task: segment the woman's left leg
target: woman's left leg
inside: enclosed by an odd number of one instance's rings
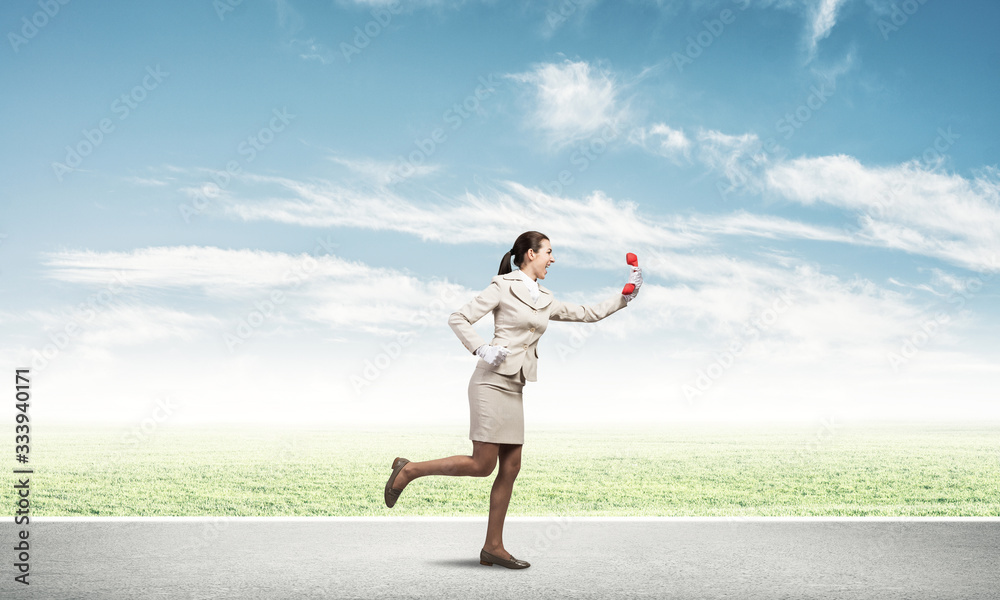
[[[510,553],[503,548],[502,533],[504,521],[512,494],[513,483],[516,478],[520,468],[522,444],[501,444],[499,451],[499,471],[491,490],[489,514],[487,533],[484,549],[489,553],[506,560],[510,560]]]

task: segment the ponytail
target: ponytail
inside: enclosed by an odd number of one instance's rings
[[[506,252],[500,264],[498,275],[504,275],[512,272],[511,259],[513,259],[514,264],[520,268],[528,248],[540,253],[541,249],[541,241],[550,239],[545,235],[536,231],[527,231],[518,236],[511,250]]]
[[[498,275],[504,275],[512,272],[511,261],[512,255],[510,250],[504,256],[500,264]]]

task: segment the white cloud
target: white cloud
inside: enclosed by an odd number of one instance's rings
[[[696,331],[700,323],[719,333],[758,310],[783,290],[816,288],[800,306],[836,304],[850,307],[852,322],[862,323],[867,336],[898,326],[898,319],[885,316],[891,314],[912,316],[899,296],[869,287],[857,291],[855,282],[839,282],[792,256],[767,256],[762,261],[707,252],[681,252],[692,247],[710,248],[712,240],[735,235],[843,241],[843,232],[771,216],[753,215],[744,211],[723,215],[700,215],[660,220],[639,215],[634,204],[617,202],[598,192],[581,201],[551,195],[507,181],[504,199],[513,212],[524,215],[530,205],[542,211],[535,219],[552,239],[560,263],[619,271],[623,270],[622,240],[628,240],[628,249],[638,253],[648,274],[644,297],[666,294],[663,310],[642,324],[643,331],[686,328]],[[359,328],[376,333],[396,332],[420,308],[445,294],[460,295],[468,291],[442,282],[424,282],[391,269],[381,269],[329,255],[312,257],[313,267],[305,271],[311,257],[254,250],[230,250],[212,247],[178,246],[139,249],[127,252],[70,251],[47,254],[44,262],[50,277],[69,282],[92,284],[104,282],[121,271],[133,288],[198,289],[206,298],[246,300],[265,296],[270,289],[295,287],[309,301],[296,317],[335,328]],[[312,217],[330,226],[346,215],[354,227],[387,227],[406,232],[423,231],[422,237],[446,243],[480,243],[485,229],[497,226],[496,201],[469,196],[465,206],[453,206],[450,212],[404,205],[398,198],[391,213],[396,221],[385,223],[378,209],[363,215],[367,202],[344,205],[324,217]],[[302,198],[321,206],[328,200],[322,188],[281,180],[303,196],[287,205],[303,205]],[[515,222],[492,239],[510,239],[524,228]],[[843,335],[844,323],[827,321],[831,328],[825,337]],[[656,280],[680,282],[684,285],[657,289]],[[871,303],[886,303],[887,309],[874,308]],[[868,317],[884,323],[875,328]],[[382,298],[376,307],[369,299]]]
[[[335,57],[334,53],[331,49],[321,42],[317,42],[313,37],[306,39],[291,39],[288,43],[289,48],[301,58],[305,60],[315,60],[325,65],[333,62]]]
[[[126,177],[125,180],[136,185],[154,187],[167,186],[170,182],[164,179],[135,177]]]
[[[789,160],[773,166],[765,174],[768,189],[786,198],[807,205],[820,202],[846,209],[859,215],[860,226],[853,236],[860,242],[938,258],[972,270],[995,271],[1000,269],[1000,183],[987,172],[970,180],[956,174],[939,173],[914,161],[888,167],[867,167],[851,156],[837,155]]]
[[[758,172],[773,159],[766,151],[755,133],[736,135],[726,134],[716,130],[700,129],[696,135],[697,149],[697,157],[702,163],[719,172],[726,178],[728,184],[745,191],[759,191]]]
[[[379,268],[331,255],[311,254],[296,255],[247,249],[238,250],[199,246],[147,247],[123,252],[100,252],[80,250],[46,253],[44,260],[47,278],[88,285],[105,282],[122,272],[131,289],[145,288],[163,292],[198,291],[203,299],[194,301],[201,311],[212,311],[220,319],[236,320],[253,307],[253,301],[268,302],[273,291],[281,291],[285,297],[295,296],[304,300],[293,305],[303,307],[288,314],[300,327],[306,322],[323,324],[335,330],[359,330],[380,334],[395,333],[408,327],[421,311],[440,304],[440,299],[460,298],[464,288],[444,281],[423,281],[393,269]],[[222,305],[210,301],[228,301]]]
[[[557,196],[508,180],[480,193],[417,203],[389,189],[373,192],[319,179],[305,181],[247,174],[231,185],[225,212],[247,219],[270,220],[320,227],[348,227],[397,231],[450,245],[498,240],[498,255],[513,236],[530,227],[550,234],[557,256],[551,287],[566,301],[589,303],[616,293],[621,281],[577,293],[559,293],[560,265],[619,273],[624,281],[623,241],[639,255],[647,277],[640,301],[616,317],[601,341],[571,360],[575,366],[589,355],[617,361],[609,345],[627,340],[645,349],[663,347],[675,357],[665,366],[655,351],[636,365],[678,386],[667,390],[647,379],[640,387],[647,396],[678,397],[684,385],[736,339],[748,343],[737,364],[707,396],[731,414],[814,414],[829,405],[892,413],[893,399],[853,393],[850,382],[861,382],[870,389],[907,391],[909,403],[929,413],[942,381],[960,371],[974,369],[977,383],[991,374],[984,361],[991,352],[970,342],[972,312],[952,311],[951,320],[907,366],[909,373],[938,373],[939,381],[920,387],[892,370],[886,356],[915,334],[949,292],[947,273],[932,273],[928,281],[877,282],[860,277],[840,278],[794,253],[760,246],[730,257],[721,251],[722,243],[743,235],[774,241],[803,239],[847,243],[872,243],[852,231],[744,211],[706,215],[649,215],[632,202],[616,200],[599,191],[577,198]],[[326,331],[338,336],[362,332],[382,341],[413,328],[412,318],[450,288],[393,271],[348,264],[329,256],[301,290],[302,305],[287,314],[286,332]],[[182,246],[164,251],[189,267],[159,263],[160,286],[195,282],[207,297],[211,282],[251,297],[279,279],[295,258],[272,253],[205,249],[197,261]],[[820,178],[814,190],[809,169],[824,171],[809,162],[764,161],[755,184],[776,194],[801,194],[803,204],[831,201],[824,195],[865,173],[850,173],[841,178]],[[757,137],[701,129],[689,136],[691,155],[721,170],[760,151]],[[776,300],[791,291],[791,307],[752,340],[746,332],[748,323],[761,320]],[[572,324],[554,328],[544,353],[557,364],[560,344],[571,343]],[[455,287],[453,299],[440,301],[436,323],[479,291]],[[86,281],[96,270],[66,261],[51,264],[53,269],[75,268],[63,277]],[[988,172],[969,188],[990,199]],[[842,202],[857,202],[858,190],[845,190]],[[668,137],[672,128],[665,126],[646,143]],[[364,173],[364,161],[350,160],[343,165]],[[110,256],[109,266],[126,269],[132,265]],[[373,286],[358,285],[366,273]],[[860,205],[844,204],[845,210],[861,210]],[[983,394],[970,390],[969,403]],[[772,172],[781,177],[772,182],[765,176]]]
[[[725,256],[720,254],[696,255],[652,251],[642,255],[644,270],[675,285],[643,287],[644,301],[628,314],[635,319],[633,335],[645,340],[668,331],[674,340],[683,339],[703,353],[724,349],[730,340],[767,340],[766,350],[756,358],[762,361],[803,361],[816,365],[842,359],[886,366],[886,352],[895,346],[895,341],[911,332],[926,310],[901,293],[882,288],[867,279],[841,280],[800,259],[790,258],[787,264]]]
[[[543,37],[549,38],[560,28],[571,20],[582,21],[590,11],[599,4],[601,0],[548,0],[544,5],[544,26],[541,31]]]
[[[202,181],[197,183],[191,183],[180,186],[177,191],[195,201],[203,201],[208,200],[213,202],[222,202],[233,197],[231,191],[212,181]],[[211,175],[217,175],[221,172],[213,171]],[[227,172],[225,176],[230,176]]]
[[[299,12],[292,6],[288,0],[273,0],[274,2],[279,27],[290,34],[294,34],[301,30],[304,26],[304,20]]]
[[[289,50],[304,60],[316,60],[325,65],[333,62],[335,55],[331,49],[321,42],[312,37],[305,39],[299,38],[298,34],[305,28],[305,19],[291,4],[288,0],[274,0],[279,29],[285,39],[283,43]]]
[[[379,8],[393,6],[399,11],[407,10],[410,11],[417,9],[423,8],[445,6],[451,8],[457,8],[465,4],[466,0],[410,0],[407,2],[401,2],[398,0],[337,0],[338,3],[344,5],[354,5],[365,7]]]
[[[234,199],[223,208],[229,214],[245,220],[267,220],[316,227],[354,227],[376,230],[393,230],[418,236],[422,239],[451,243],[479,242],[489,239],[505,245],[527,228],[539,227],[549,235],[561,237],[563,247],[593,248],[611,235],[627,236],[641,243],[649,241],[664,247],[685,247],[704,241],[704,237],[681,229],[682,219],[661,222],[637,216],[635,203],[615,201],[596,191],[583,200],[555,196],[511,181],[503,182],[479,195],[468,193],[455,199],[446,199],[433,203],[414,203],[387,189],[372,193],[323,180],[302,181],[268,176],[246,175],[243,180],[257,185],[263,190],[264,200]]]
[[[400,272],[328,256],[318,256],[299,284],[289,280],[287,273],[303,273],[306,257],[273,252],[183,246],[146,248],[128,252],[65,251],[48,255],[49,276],[63,281],[86,284],[107,280],[115,272],[126,271],[131,287],[165,291],[186,289],[185,296],[194,302],[196,313],[134,304],[103,311],[101,317],[88,326],[87,344],[101,347],[170,338],[189,339],[207,331],[220,335],[227,326],[232,328],[254,299],[264,299],[276,288],[301,299],[284,307],[280,318],[295,331],[321,324],[333,331],[360,331],[385,336],[412,330],[422,317],[444,322],[445,316],[479,291],[437,280],[424,280]],[[910,304],[904,294],[884,290],[866,280],[841,281],[794,257],[781,261],[759,261],[716,254],[684,254],[650,247],[649,242],[633,241],[649,279],[643,289],[643,302],[630,309],[620,325],[638,338],[664,332],[693,334],[702,348],[741,333],[741,327],[761,314],[779,298],[789,297],[793,308],[769,329],[768,336],[802,353],[806,347],[817,361],[831,352],[883,353],[888,340],[906,333],[921,313],[921,308]],[[45,327],[58,327],[66,315],[50,315],[42,319]],[[614,291],[604,288],[589,295],[591,301]],[[238,301],[224,304],[210,302],[222,298]],[[675,282],[668,287],[657,284],[656,280]],[[607,254],[606,247],[590,249]]]
[[[680,226],[683,231],[704,234],[717,238],[724,236],[751,236],[774,239],[805,239],[818,241],[853,242],[853,238],[840,229],[809,224],[776,216],[756,214],[739,210],[734,213],[708,216],[696,215],[689,216]]]
[[[743,215],[715,216],[710,221],[696,225],[698,218],[687,224],[686,232],[771,236],[823,240],[895,249],[914,254],[937,258],[963,268],[981,271],[1000,271],[1000,170],[988,166],[970,178],[941,172],[944,161],[941,149],[959,137],[943,129],[922,158],[886,167],[868,167],[852,156],[840,155],[786,159],[782,148],[766,149],[755,133],[732,135],[715,130],[699,129],[692,140],[666,125],[656,124],[648,130],[639,128],[630,136],[633,142],[653,152],[675,158],[676,154],[649,145],[652,131],[664,131],[666,141],[674,137],[671,148],[681,148],[720,175],[719,189],[724,193],[737,190],[751,194],[771,194],[806,205],[825,203],[847,210],[849,222],[841,231],[767,217]]]
[[[360,159],[351,159],[335,156],[329,156],[328,160],[343,166],[378,186],[386,186],[399,180],[403,175],[403,170],[398,162],[380,161],[368,158]],[[407,178],[418,177],[424,177],[440,171],[440,165],[432,164],[411,165],[407,163],[405,171]]]
[[[54,279],[84,284],[105,283],[121,272],[130,287],[178,288],[201,287],[210,295],[217,294],[232,295],[273,285],[294,271],[295,263],[289,258],[282,258],[267,252],[256,250],[229,250],[212,247],[190,246],[152,247],[120,252],[103,252],[80,250],[43,253],[43,265],[47,267],[45,276]]]
[[[658,248],[687,248],[734,236],[825,241],[890,248],[942,259],[964,268],[994,268],[1000,251],[1000,185],[988,169],[975,179],[937,173],[914,162],[893,167],[868,168],[847,155],[780,160],[765,152],[755,134],[731,135],[713,130],[699,130],[692,139],[664,124],[648,128],[647,145],[654,134],[665,141],[676,135],[675,147],[686,147],[701,162],[747,191],[773,194],[806,205],[823,202],[849,210],[848,222],[860,226],[821,226],[775,216],[743,212],[665,217],[639,214],[633,202],[615,201],[598,190],[581,199],[561,197],[508,180],[491,189],[435,202],[415,203],[389,189],[367,190],[317,179],[306,182],[280,177],[241,174],[240,186],[231,185],[218,201],[224,213],[246,220],[265,220],[315,227],[353,227],[375,230],[391,230],[448,243],[511,239],[527,228],[539,229],[558,239],[562,250],[602,249],[605,238],[626,238]],[[382,177],[383,162],[332,158],[369,178]],[[613,269],[618,264],[609,260],[603,264]]]
[[[827,37],[835,24],[838,9],[844,4],[845,0],[818,0],[815,4],[811,16],[811,26],[808,39],[808,60],[811,60],[815,55],[817,47],[819,41]]]
[[[856,56],[857,50],[853,44],[851,47],[840,60],[822,65],[811,65],[810,69],[817,77],[821,86],[833,88],[834,93],[838,79],[850,71],[856,64]]]
[[[799,13],[803,13],[806,20],[805,30],[803,35],[806,52],[806,63],[810,62],[815,58],[819,42],[829,36],[836,23],[839,10],[846,4],[847,0],[762,0],[754,1],[746,0],[752,7],[763,9],[773,8],[781,10],[789,10]]]
[[[220,328],[221,320],[212,315],[191,313],[169,307],[135,303],[117,303],[104,310],[95,311],[95,317],[85,325],[75,343],[77,347],[84,348],[91,356],[97,351],[105,353],[118,346],[132,346],[174,339],[184,341],[190,341],[203,338],[205,333]],[[52,325],[52,314],[46,320]],[[58,327],[61,322],[53,324]]]
[[[646,296],[668,293],[669,311],[647,321],[637,330],[670,329],[708,323],[718,333],[758,310],[783,289],[809,290],[799,302],[800,307],[815,306],[816,323],[805,320],[796,326],[816,338],[808,344],[826,349],[826,338],[843,341],[847,331],[857,339],[884,341],[909,326],[920,310],[901,297],[870,283],[842,282],[821,273],[797,256],[772,253],[757,259],[737,258],[707,252],[716,242],[734,236],[848,242],[853,238],[842,230],[742,211],[726,214],[659,218],[640,214],[633,203],[615,201],[598,191],[582,199],[559,197],[508,180],[491,196],[466,195],[443,206],[419,206],[392,194],[369,198],[325,182],[299,182],[287,179],[252,176],[259,184],[278,184],[293,195],[254,203],[239,201],[229,209],[247,219],[275,219],[309,226],[341,226],[397,230],[444,243],[480,243],[483,239],[510,240],[531,222],[552,238],[559,264],[586,266],[604,270],[621,270],[621,240],[628,240],[629,248],[639,253],[649,276]],[[314,299],[325,299],[309,312],[311,317],[333,324],[363,322],[375,328],[379,316],[404,314],[385,304],[376,310],[363,306],[348,311],[354,275],[342,274],[334,278],[341,283],[317,288]],[[185,273],[178,281],[224,282],[233,278],[235,287],[274,281],[281,270],[268,255],[202,250],[206,257],[222,254],[234,265],[214,267],[211,274]],[[738,150],[753,142],[753,138],[706,131],[698,136],[720,149]],[[384,293],[414,285],[396,278],[398,274],[382,273],[376,279],[390,282]],[[657,289],[657,279],[685,283],[680,287]],[[218,257],[191,263],[212,264],[220,261]],[[171,249],[172,256],[183,256],[183,249]],[[253,276],[242,275],[241,270],[252,269]],[[846,327],[843,318],[859,328]],[[685,252],[695,247],[703,250],[697,253]],[[839,312],[843,319],[830,319]],[[357,265],[356,272],[369,268]]]
[[[651,135],[661,136],[661,148],[674,152],[687,152],[691,145],[690,141],[681,130],[673,129],[663,123],[653,124],[653,126],[650,131]]]
[[[659,10],[663,19],[673,19],[677,13],[690,10],[695,13],[713,17],[717,17],[721,9],[741,9],[750,8],[787,10],[802,14],[806,22],[802,33],[804,45],[807,53],[806,62],[812,61],[815,57],[819,42],[828,37],[836,24],[839,10],[846,4],[848,0],[736,0],[652,0],[649,4],[655,4]],[[545,26],[542,31],[545,37],[551,36],[557,29],[571,19],[578,20],[586,17],[602,0],[566,0],[545,7]],[[889,13],[888,8],[893,4],[892,0],[866,0],[879,13]]]
[[[635,128],[629,133],[629,141],[644,148],[648,151],[659,154],[675,162],[679,162],[681,157],[689,160],[692,141],[682,130],[673,128],[663,123],[654,123],[650,128],[639,127]]]
[[[914,333],[933,311],[923,300],[862,278],[841,279],[792,254],[727,256],[704,244],[719,236],[743,235],[836,238],[837,232],[768,216],[745,214],[656,219],[641,215],[633,205],[595,194],[581,200],[556,197],[508,181],[505,186],[510,209],[523,211],[528,201],[557,216],[548,230],[564,264],[623,270],[620,239],[639,254],[647,279],[638,301],[606,323],[595,343],[568,358],[562,353],[580,324],[554,325],[542,346],[547,377],[564,378],[581,369],[611,369],[627,357],[634,393],[614,418],[637,420],[650,406],[671,421],[695,414],[679,404],[683,387],[738,341],[742,346],[737,360],[699,401],[718,416],[749,418],[819,415],[833,406],[848,413],[877,412],[884,416],[900,410],[894,395],[905,394],[908,414],[955,411],[934,406],[946,383],[960,379],[972,387],[995,375],[988,350],[970,347],[964,334],[970,321],[959,312],[910,363],[910,372],[935,375],[930,383],[912,383],[890,370],[886,355]],[[269,369],[312,373],[307,385],[289,384],[283,393],[295,393],[318,420],[354,419],[396,406],[406,419],[415,399],[445,411],[449,405],[432,391],[412,390],[412,379],[420,369],[402,355],[378,378],[377,406],[331,406],[327,398],[351,396],[348,380],[380,349],[357,350],[359,339],[395,342],[408,332],[421,331],[420,364],[439,360],[445,380],[466,381],[470,365],[444,325],[447,315],[480,291],[331,256],[318,256],[300,285],[293,287],[286,274],[305,271],[306,255],[176,245],[121,252],[63,251],[44,255],[50,277],[91,286],[122,270],[134,288],[180,294],[193,305],[186,311],[137,304],[119,317],[109,311],[70,354],[100,368],[89,373],[66,355],[57,361],[63,379],[85,386],[94,378],[108,379],[113,367],[131,374],[130,387],[110,389],[95,403],[126,402],[140,390],[168,385],[162,366],[135,365],[134,352],[124,353],[117,347],[153,341],[164,353],[171,342],[191,349],[234,328],[256,299],[283,288],[298,300],[284,305],[275,320],[255,334],[269,340],[229,355],[223,350],[197,349],[198,363],[213,365],[196,373],[181,397],[205,410],[193,418],[264,418],[273,407],[267,395],[275,393],[257,365],[267,364]],[[603,391],[598,384],[576,392],[554,391],[552,398],[578,402],[582,419],[605,419],[607,411],[595,400]],[[468,207],[484,209],[464,212],[462,226],[477,232],[498,220],[493,199],[468,197]],[[564,301],[590,303],[618,292],[621,281],[578,293],[561,293],[555,280],[550,285]],[[446,226],[446,219],[430,220],[440,210],[403,211],[417,221],[394,223],[400,230]],[[559,421],[559,407],[554,405],[536,413],[540,420]],[[317,201],[322,188],[294,187],[305,195],[298,202]],[[448,234],[436,239],[448,243],[482,242],[482,233],[456,240]],[[943,272],[934,274],[935,286],[959,286]],[[341,208],[360,222],[373,217],[356,214],[362,205]],[[968,410],[983,394],[972,389],[963,410]],[[232,387],[213,384],[221,375],[235,382]],[[697,252],[686,251],[695,240],[702,242]],[[619,344],[644,351],[627,353]],[[308,358],[321,351],[324,360]]]
[[[531,86],[533,103],[528,120],[529,126],[540,130],[548,141],[556,148],[584,139],[604,131],[617,131],[627,117],[627,110],[619,97],[620,89],[612,74],[608,71],[591,65],[584,61],[565,61],[559,64],[549,63],[536,65],[533,70],[523,73],[506,75],[511,79]]]
[[[253,200],[235,196],[225,207],[224,212],[245,220],[267,220],[313,227],[353,227],[374,230],[392,230],[443,243],[479,243],[485,238],[505,244],[527,228],[537,228],[557,240],[560,251],[570,250],[594,257],[601,268],[618,268],[620,260],[607,257],[618,248],[608,240],[627,239],[636,245],[660,248],[688,248],[706,245],[721,237],[738,235],[777,239],[807,239],[829,241],[850,241],[844,233],[833,228],[817,226],[768,215],[756,215],[741,211],[732,214],[673,216],[642,215],[635,203],[614,200],[598,190],[581,199],[555,195],[512,181],[504,181],[478,195],[469,194],[435,203],[414,203],[387,189],[373,193],[323,180],[300,181],[269,176],[247,175],[243,179],[262,188],[264,200]],[[722,135],[720,145],[725,145],[728,138]]]

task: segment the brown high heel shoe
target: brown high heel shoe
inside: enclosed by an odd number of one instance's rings
[[[404,458],[396,457],[393,463],[393,470],[385,486],[384,496],[386,505],[390,508],[392,508],[398,499],[402,491],[392,488],[392,485],[396,477],[405,465],[410,461]]]
[[[506,560],[502,558],[493,555],[487,552],[483,549],[480,556],[480,564],[491,566],[495,563],[508,568],[515,569],[520,569],[529,567],[531,563],[517,559],[512,554],[510,560]]]

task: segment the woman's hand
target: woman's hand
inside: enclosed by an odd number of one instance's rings
[[[626,258],[627,262],[631,267],[631,273],[628,282],[624,287],[622,293],[626,298],[627,303],[634,299],[638,293],[639,289],[643,283],[641,270],[638,265],[638,261],[637,256],[633,253],[627,253]]]
[[[493,346],[485,344],[476,349],[476,354],[492,366],[499,366],[505,359],[510,352],[507,348],[499,346]]]

